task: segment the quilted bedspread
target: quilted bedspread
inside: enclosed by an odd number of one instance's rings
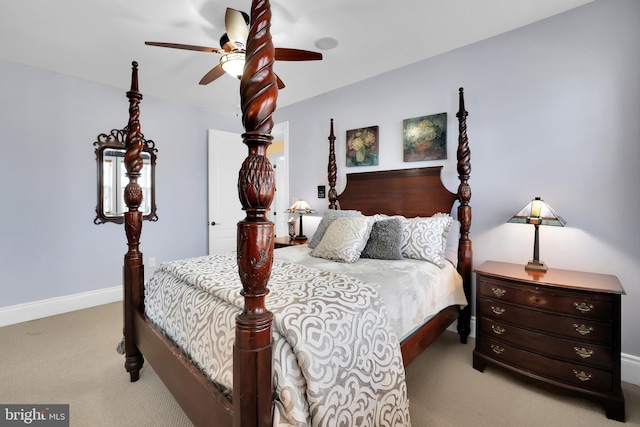
[[[391,327],[388,313],[376,290],[354,278],[339,273],[327,272],[279,260],[274,260],[267,301],[267,308],[273,312],[274,376],[277,397],[274,414],[274,426],[410,426],[410,421],[404,371],[398,339]],[[236,315],[243,305],[235,253],[163,263],[145,286],[145,310],[148,317],[154,322],[216,383],[228,389],[232,386],[232,356]]]

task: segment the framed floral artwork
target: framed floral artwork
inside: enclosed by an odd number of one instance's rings
[[[408,119],[403,120],[403,161],[408,162],[430,160],[447,159],[447,112],[437,114]]]
[[[346,133],[346,166],[369,166],[378,165],[379,146],[378,135],[378,126],[349,130]]]

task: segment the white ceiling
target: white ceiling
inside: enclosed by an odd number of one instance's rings
[[[239,81],[226,74],[207,86],[198,85],[199,79],[219,61],[218,54],[145,46],[145,40],[219,47],[218,40],[224,32],[224,17],[227,6],[249,12],[251,0],[2,0],[0,4],[0,58],[127,90],[130,82],[130,65],[133,60],[139,61],[141,91],[144,95],[211,108],[223,112],[237,112]],[[520,27],[592,1],[585,0],[271,0],[273,46],[319,51],[325,56],[322,61],[298,62],[276,61],[274,69],[288,87],[279,92],[278,106],[282,107],[492,36]],[[340,42],[335,49],[322,51],[314,46],[315,40],[330,36]]]

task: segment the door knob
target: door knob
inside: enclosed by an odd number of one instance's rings
[[[211,224],[211,226],[213,226],[217,225],[215,221],[212,221]]]

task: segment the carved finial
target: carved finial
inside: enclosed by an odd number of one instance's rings
[[[456,117],[460,118],[460,115],[464,114],[465,118],[468,114],[469,113],[465,110],[464,95],[464,88],[460,87],[459,90],[459,110]]]
[[[129,92],[127,92],[127,97],[132,98],[130,97],[135,97],[142,100],[142,95],[139,91],[138,80],[138,65],[137,61],[133,61],[132,64],[131,88]]]

